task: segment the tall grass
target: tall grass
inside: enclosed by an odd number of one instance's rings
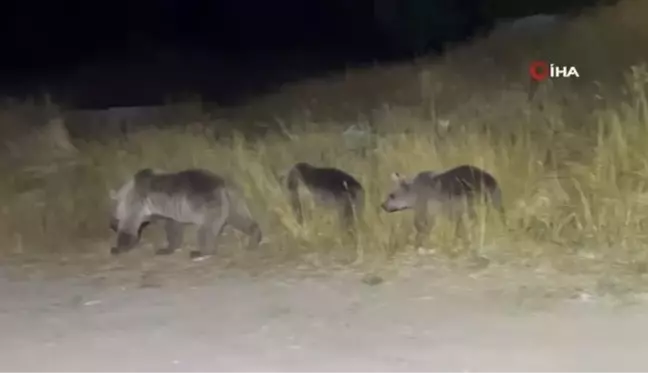
[[[284,119],[283,129],[258,139],[247,139],[241,135],[219,139],[182,128],[141,130],[125,140],[78,143],[80,163],[40,177],[9,169],[0,186],[2,252],[54,252],[108,250],[112,234],[108,229],[109,189],[117,187],[140,168],[155,167],[172,171],[193,167],[207,168],[235,180],[244,192],[266,236],[265,250],[280,256],[296,256],[315,252],[352,262],[372,256],[387,257],[413,249],[414,229],[410,212],[387,214],[377,208],[392,187],[389,175],[394,171],[411,175],[426,169],[442,170],[462,164],[472,164],[492,172],[502,186],[507,219],[504,225],[480,215],[461,244],[456,238],[451,224],[442,221],[423,246],[441,256],[485,258],[492,262],[524,262],[569,259],[588,269],[594,263],[641,272],[648,270],[648,146],[648,100],[645,95],[648,76],[644,65],[618,65],[626,72],[625,96],[597,108],[579,104],[578,96],[589,102],[594,93],[577,88],[577,99],[566,104],[563,95],[568,89],[549,91],[541,100],[541,108],[527,102],[524,91],[515,87],[505,89],[473,88],[458,80],[460,96],[454,108],[423,117],[419,107],[385,106],[373,115],[371,147],[363,154],[349,150],[339,129],[301,119]],[[299,227],[291,211],[279,176],[297,161],[339,167],[357,176],[366,188],[367,207],[356,245],[351,245],[340,237],[335,213],[317,210],[307,203],[307,224]],[[436,77],[456,64],[431,65],[428,70]],[[429,97],[453,98],[442,89]],[[451,79],[438,80],[446,87],[453,85]]]

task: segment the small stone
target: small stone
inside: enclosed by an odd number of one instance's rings
[[[373,274],[368,274],[363,277],[362,282],[364,283],[372,286],[380,284],[384,282],[384,279],[380,276]]]

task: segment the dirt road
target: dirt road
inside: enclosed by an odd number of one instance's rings
[[[641,304],[619,307],[599,300],[567,299],[548,302],[522,302],[520,297],[477,286],[467,290],[455,287],[422,269],[407,276],[397,276],[377,285],[369,286],[352,273],[306,278],[289,275],[252,277],[238,272],[224,273],[213,283],[196,286],[156,287],[101,285],[84,278],[35,281],[0,280],[0,369],[16,371],[35,370],[62,371],[122,371],[127,370],[168,371],[250,370],[261,371],[349,371],[364,370],[415,371],[419,370],[482,371],[487,370],[510,371],[607,371],[648,370],[648,307]]]

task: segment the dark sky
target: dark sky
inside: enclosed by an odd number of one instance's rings
[[[341,49],[351,46],[354,39],[370,40],[371,0],[358,0],[351,6],[340,0],[319,1],[191,0],[147,0],[127,1],[123,0],[59,1],[21,0],[5,6],[2,12],[5,43],[11,53],[7,62],[15,66],[50,66],[56,64],[70,64],[97,53],[106,55],[126,51],[129,47],[140,48],[157,44],[181,46],[200,46],[217,53],[263,50],[318,48],[335,46]]]
[[[389,31],[373,19],[373,0],[84,0],[20,0],[0,5],[0,34],[2,45],[0,79],[6,94],[24,94],[37,90],[55,91],[77,104],[89,99],[88,86],[92,84],[92,91],[114,96],[118,91],[124,102],[107,104],[143,104],[160,99],[133,88],[150,86],[152,91],[193,90],[221,100],[238,96],[232,89],[275,81],[298,78],[299,72],[306,75],[359,63],[407,56],[426,47],[436,50],[443,42],[465,39],[485,24],[487,12],[498,7],[501,13],[519,6],[519,0],[403,0],[399,13],[401,23]],[[82,66],[95,66],[94,72],[82,76],[74,73]],[[161,49],[174,55],[175,60],[154,57]],[[108,86],[118,84],[119,79],[125,79],[120,89]],[[220,92],[208,92],[218,85]],[[532,9],[517,9],[518,14]],[[548,5],[554,0],[537,2]]]
[[[128,84],[137,85],[134,80],[141,79],[139,86],[151,86],[150,80],[168,79],[173,81],[151,89],[156,91],[195,90],[205,94],[205,85],[220,88],[216,98],[234,97],[228,87],[251,85],[245,79],[265,80],[260,75],[267,65],[290,65],[286,55],[293,59],[299,55],[318,54],[309,58],[323,65],[343,65],[348,62],[380,56],[385,46],[371,23],[371,0],[325,0],[300,1],[278,0],[272,1],[250,0],[129,0],[58,1],[21,0],[4,4],[0,10],[0,33],[3,57],[0,62],[0,80],[5,94],[28,94],[35,90],[66,91],[66,96],[89,96],[73,92],[88,90],[82,86],[93,80],[93,92],[126,91],[134,96],[149,96],[134,89],[107,88],[108,84],[116,84],[126,65],[131,70]],[[193,58],[192,62],[170,62],[153,56],[161,50],[174,53],[176,60]],[[92,77],[77,78],[73,72],[83,66],[95,66]],[[293,69],[303,69],[309,62],[301,61]],[[199,78],[201,74],[213,78],[211,83]],[[265,75],[281,75],[286,73],[270,71]],[[196,87],[192,80],[201,80],[202,87]],[[211,75],[227,76],[226,82]],[[328,66],[315,66],[313,70],[324,69]],[[128,98],[129,104],[138,98]],[[143,97],[142,102],[151,100]]]

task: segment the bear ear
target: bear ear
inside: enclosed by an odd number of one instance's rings
[[[403,176],[400,174],[396,172],[395,172],[391,174],[391,179],[396,183],[401,183],[403,180]]]
[[[111,201],[112,200],[117,200],[117,192],[115,190],[111,189],[109,193]]]

